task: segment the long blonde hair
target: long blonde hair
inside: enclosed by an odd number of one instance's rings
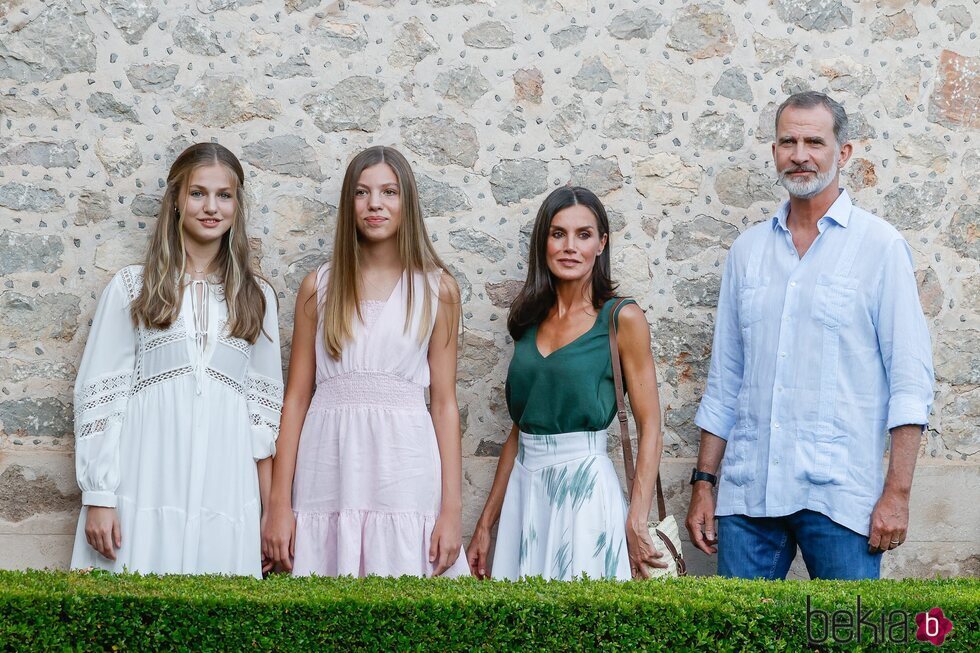
[[[221,246],[215,260],[218,275],[222,280],[228,311],[228,330],[230,335],[254,344],[263,330],[266,301],[250,262],[250,248],[245,228],[247,209],[244,187],[244,170],[235,155],[222,145],[208,142],[191,145],[177,157],[170,169],[156,225],[145,257],[141,292],[131,306],[133,325],[159,329],[170,327],[178,317],[183,290],[182,283],[186,265],[183,225],[183,212],[179,206],[182,194],[193,171],[200,167],[220,164],[228,170],[235,183],[236,210],[231,229],[222,237]]]
[[[438,269],[449,272],[433,248],[423,220],[415,177],[410,165],[403,155],[392,147],[375,146],[362,151],[353,158],[347,168],[342,185],[329,279],[321,312],[323,324],[323,342],[326,352],[335,359],[339,358],[344,346],[353,336],[353,319],[362,319],[360,308],[361,289],[360,284],[360,246],[354,206],[354,193],[362,172],[367,168],[384,163],[392,169],[398,181],[401,210],[401,223],[396,236],[399,255],[407,280],[405,284],[407,298],[404,331],[408,334],[416,300],[412,273],[419,272],[427,274]],[[435,320],[433,312],[433,291],[427,279],[422,285],[424,290],[421,323],[419,331],[420,342],[426,337]]]

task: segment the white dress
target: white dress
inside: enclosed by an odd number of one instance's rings
[[[159,573],[261,575],[260,502],[256,461],[274,455],[283,393],[276,297],[272,289],[260,281],[266,300],[264,331],[254,345],[226,334],[227,309],[221,284],[202,282],[187,286],[178,319],[168,329],[133,328],[129,307],[142,288],[142,266],[128,266],[115,275],[100,299],[75,385],[76,472],[84,504],[79,518],[71,567]],[[84,532],[88,506],[116,506],[123,540],[113,563],[88,545]],[[200,300],[192,303],[192,291]]]

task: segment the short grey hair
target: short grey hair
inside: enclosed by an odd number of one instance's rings
[[[826,94],[815,91],[803,91],[790,96],[778,107],[775,118],[775,125],[778,129],[779,118],[786,108],[793,107],[805,109],[822,106],[832,113],[834,134],[838,145],[842,145],[848,141],[848,118],[844,107]]]

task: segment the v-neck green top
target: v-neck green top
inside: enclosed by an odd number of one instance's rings
[[[509,367],[505,390],[510,417],[522,432],[533,434],[557,434],[582,431],[597,431],[607,428],[616,415],[616,399],[609,347],[609,314],[617,298],[613,297],[602,306],[593,326],[580,337],[554,351],[546,357],[542,356],[536,342],[538,325],[531,327],[515,342],[514,353]],[[624,305],[636,302],[628,298],[619,306],[615,317],[617,326],[619,313]]]

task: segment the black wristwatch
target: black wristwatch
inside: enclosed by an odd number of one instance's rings
[[[717,482],[718,480],[716,475],[706,472],[700,471],[695,468],[692,471],[690,483],[692,485],[698,481],[707,481],[713,486],[717,486]]]

